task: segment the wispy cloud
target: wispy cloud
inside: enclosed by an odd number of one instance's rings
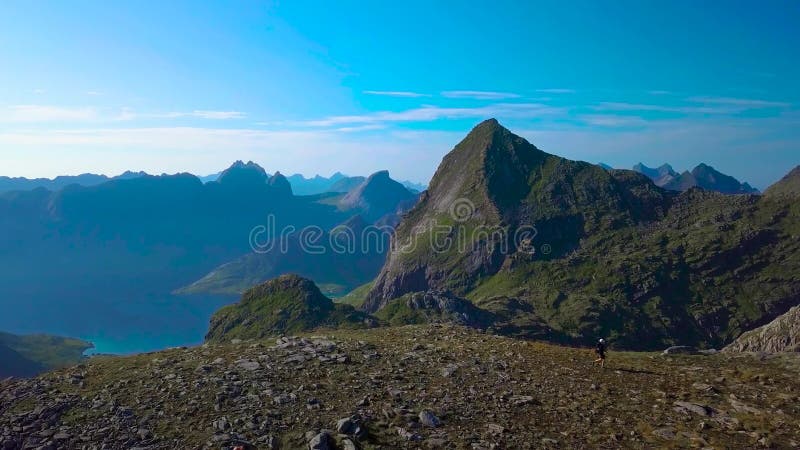
[[[732,114],[740,112],[744,110],[742,107],[734,105],[724,105],[704,106],[684,105],[680,106],[618,102],[602,102],[598,104],[591,106],[592,109],[603,111],[643,111],[666,112],[685,114]]]
[[[550,88],[546,89],[538,89],[537,92],[555,94],[571,94],[577,92],[573,89],[559,88]]]
[[[686,99],[689,101],[697,103],[712,104],[729,105],[755,109],[760,108],[769,108],[776,107],[780,108],[792,106],[791,104],[786,102],[766,101],[766,100],[723,97],[697,96]]]
[[[33,94],[40,95],[46,93],[46,91],[45,89],[37,88],[35,89],[33,89],[32,92]]]
[[[637,116],[607,115],[582,115],[579,120],[589,125],[604,127],[628,127],[645,126],[648,122],[642,118]]]
[[[387,91],[368,90],[362,92],[369,95],[385,96],[394,97],[416,98],[421,97],[428,97],[431,95],[422,93],[407,91]]]
[[[41,122],[74,121],[83,121],[94,120],[98,118],[98,114],[95,108],[83,107],[77,108],[40,105],[14,105],[0,110],[0,123],[5,122],[26,122],[30,123]]]
[[[4,108],[0,107],[0,123],[17,123],[82,122],[131,121],[141,119],[162,119],[195,118],[211,120],[222,120],[241,119],[246,117],[245,113],[238,111],[196,110],[185,112],[149,113],[140,113],[126,107],[119,110],[107,109],[101,109],[94,107],[71,107],[47,105],[12,105]]]
[[[483,100],[497,100],[519,98],[519,94],[507,92],[485,91],[461,90],[454,90],[452,91],[444,91],[439,94],[443,97],[450,98],[463,98]]]
[[[239,119],[246,117],[245,113],[237,111],[224,111],[202,110],[196,110],[192,112],[184,114],[185,115],[206,119],[222,120]]]
[[[401,111],[381,111],[373,113],[360,115],[352,115],[332,116],[322,119],[293,123],[296,125],[318,127],[326,127],[350,124],[365,124],[407,122],[428,122],[443,119],[482,118],[492,117],[509,118],[534,118],[563,113],[564,109],[538,103],[498,103],[485,106],[470,108],[447,108],[435,106],[427,106]]]
[[[670,95],[674,94],[670,91],[664,90],[651,90],[646,92],[649,93],[647,94],[660,96],[663,95]]]

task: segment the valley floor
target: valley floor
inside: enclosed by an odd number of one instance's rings
[[[331,331],[299,338],[205,346],[124,357],[94,357],[85,364],[31,379],[0,381],[0,448],[222,448],[239,438],[258,448],[362,448],[454,448],[461,449],[714,447],[721,448],[797,447],[800,442],[800,359],[795,355],[760,357],[753,355],[671,356],[649,353],[610,352],[605,370],[592,365],[592,351],[498,337],[459,327],[428,325],[353,331]]]

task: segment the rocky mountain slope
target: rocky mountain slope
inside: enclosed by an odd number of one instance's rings
[[[610,351],[605,371],[591,364],[594,355],[587,349],[567,348],[489,335],[458,327],[428,325],[364,330],[341,330],[272,340],[229,342],[127,357],[95,357],[84,364],[31,379],[0,381],[0,448],[224,448],[235,444],[257,449],[548,448],[795,448],[800,442],[800,401],[796,388],[799,359],[783,356],[760,359],[749,355],[669,356]]]
[[[771,322],[753,330],[747,331],[723,350],[731,352],[765,352],[769,353],[784,352],[800,352],[800,305],[791,309]]]
[[[694,188],[680,194],[656,187],[647,177],[632,171],[614,170],[609,172],[596,165],[567,160],[541,151],[492,120],[481,123],[444,158],[427,191],[397,228],[394,251],[389,256],[363,306],[366,311],[377,312],[405,294],[435,290],[449,291],[500,317],[504,328],[518,335],[589,344],[601,335],[626,348],[653,349],[680,344],[720,348],[743,332],[772,320],[800,301],[800,207],[794,202],[751,195],[730,196]]]
[[[765,192],[764,196],[787,197],[796,197],[800,196],[800,166],[797,166],[780,180],[768,188]]]

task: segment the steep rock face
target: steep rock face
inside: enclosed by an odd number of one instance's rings
[[[800,306],[796,306],[769,323],[743,334],[723,350],[727,352],[764,352],[768,353],[789,352],[800,352]]]
[[[225,307],[216,312],[212,317],[206,341],[213,342],[222,342],[233,339],[254,339],[309,330],[325,326],[335,327],[344,326],[356,327],[365,326],[366,316],[347,305],[334,304],[330,299],[324,296],[312,281],[295,275],[283,275],[253,288],[244,293],[240,301],[236,304]]]
[[[568,160],[543,152],[491,119],[476,126],[463,141],[445,156],[430,184],[415,207],[408,213],[397,229],[394,247],[365,304],[367,310],[376,312],[390,300],[406,293],[431,289],[451,289],[457,294],[465,292],[480,277],[496,273],[507,258],[517,253],[519,245],[530,245],[529,239],[546,235],[549,248],[554,254],[563,254],[575,248],[583,236],[602,230],[658,217],[668,205],[669,195],[655,186],[644,176],[628,171],[607,171],[596,165]],[[445,235],[453,245],[440,246],[438,233]]]
[[[397,300],[377,316],[392,325],[400,325],[420,323],[449,323],[479,328],[485,328],[493,324],[494,318],[492,314],[475,306],[467,300],[458,297],[449,292],[441,291],[429,291],[425,292],[415,292]]]
[[[797,166],[780,180],[771,186],[765,191],[764,195],[776,197],[780,196],[789,197],[796,197],[800,196],[800,166]]]

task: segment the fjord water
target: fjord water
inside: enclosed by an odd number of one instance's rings
[[[128,354],[153,351],[178,346],[189,346],[202,344],[212,313],[222,306],[236,301],[235,297],[195,295],[180,296],[168,295],[145,295],[135,298],[118,297],[98,298],[63,297],[56,302],[24,301],[9,304],[12,297],[0,297],[0,308],[14,313],[0,315],[0,329],[18,334],[43,333],[81,338],[95,345],[86,354]]]

